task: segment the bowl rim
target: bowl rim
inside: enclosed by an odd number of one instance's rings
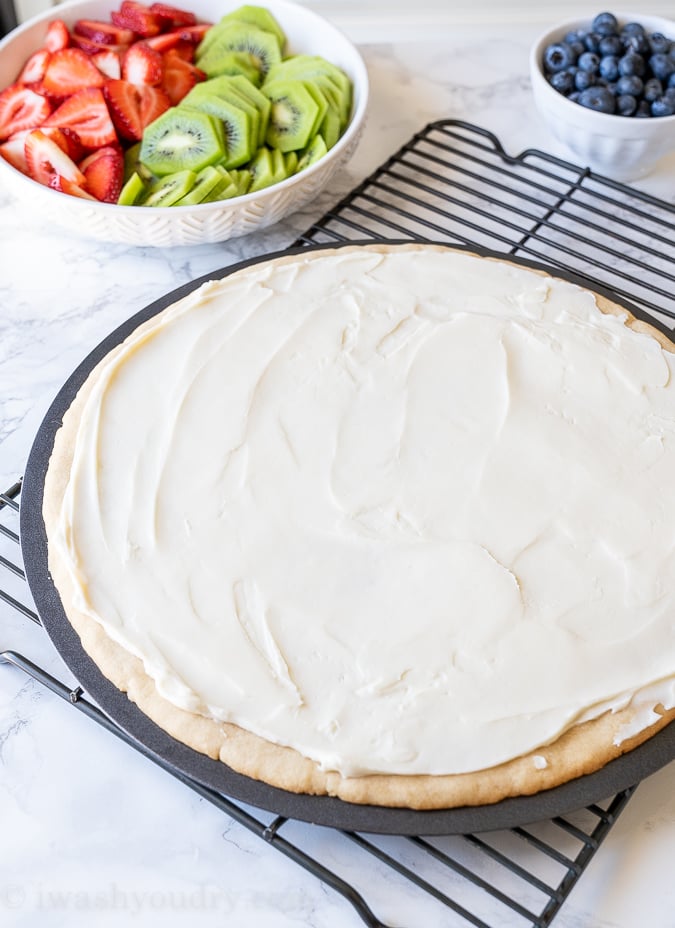
[[[331,31],[348,49],[353,61],[349,63],[354,73],[349,75],[353,85],[355,99],[348,125],[334,146],[314,164],[270,186],[229,199],[191,205],[154,207],[153,215],[163,215],[168,209],[177,216],[195,212],[206,215],[227,209],[256,203],[281,191],[290,190],[340,158],[358,136],[365,120],[370,94],[369,78],[365,62],[356,44],[337,26],[314,10],[292,0],[260,0],[260,5],[290,10],[309,23]],[[27,19],[0,40],[0,54],[18,38],[38,24],[55,19],[74,20],[77,9],[91,4],[96,0],[66,0],[56,6],[51,6]],[[86,212],[93,209],[119,217],[123,215],[138,216],[139,206],[109,203],[68,196],[68,207]],[[0,157],[0,170],[6,169],[17,176],[20,180],[40,188],[45,192],[63,200],[64,194],[40,184]],[[104,0],[105,10],[118,8],[120,1]],[[227,12],[228,0],[224,1],[221,16]],[[239,4],[236,0],[231,0],[232,10]]]
[[[659,131],[659,127],[668,127],[675,126],[675,115],[635,120],[635,118],[615,113],[604,113],[581,106],[568,98],[551,86],[544,73],[542,65],[542,56],[544,48],[550,43],[563,38],[567,33],[581,26],[586,26],[592,24],[593,16],[586,16],[564,21],[549,27],[538,35],[530,47],[529,60],[532,83],[536,82],[541,90],[548,93],[570,112],[588,114],[582,118],[596,120],[598,129],[604,125],[608,128],[620,126],[640,125],[642,129],[641,136],[649,125],[652,131]],[[662,16],[620,11],[613,12],[620,22],[638,22],[652,31],[661,31],[675,42],[675,20]]]

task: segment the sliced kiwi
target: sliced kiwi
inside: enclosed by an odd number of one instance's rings
[[[258,139],[258,145],[262,145],[264,142],[271,109],[271,103],[267,96],[249,82],[238,76],[233,76],[230,82],[230,86],[227,92],[234,90],[239,94],[241,98],[245,98],[256,107],[260,115],[260,125]]]
[[[233,21],[216,27],[211,32],[218,32],[204,51],[196,57],[196,65],[208,75],[211,68],[216,67],[219,59],[227,52],[241,52],[249,54],[263,79],[271,67],[281,61],[281,48],[277,36],[253,25]]]
[[[254,192],[267,187],[275,183],[274,174],[274,170],[271,157],[271,150],[264,145],[256,153],[248,166],[251,173],[251,182],[249,188],[249,192]]]
[[[152,172],[145,167],[140,160],[141,141],[139,141],[130,147],[124,154],[124,178],[125,182],[130,179],[134,173],[138,174],[143,181],[148,182],[154,179]]]
[[[290,151],[284,154],[284,160],[286,176],[290,176],[296,172],[299,158],[296,151]]]
[[[303,151],[299,153],[298,163],[296,173],[304,169],[317,162],[327,153],[328,149],[326,143],[321,134],[316,134]]]
[[[257,87],[261,81],[261,74],[254,58],[248,52],[230,51],[224,53],[218,58],[214,58],[210,63],[207,59],[207,68],[202,68],[209,78],[225,75],[230,76],[238,75],[243,77]]]
[[[129,206],[138,203],[144,196],[146,189],[146,184],[138,173],[134,171],[125,182],[120,193],[117,203],[121,205]]]
[[[223,16],[220,22],[223,23],[234,20],[239,22],[251,24],[265,31],[275,34],[279,42],[280,47],[283,49],[286,41],[286,37],[280,25],[270,11],[263,7],[251,5],[244,5]]]
[[[340,116],[337,110],[330,106],[318,128],[318,132],[323,138],[328,149],[332,148],[340,138],[342,127]]]
[[[181,105],[166,111],[145,129],[140,152],[140,159],[146,167],[159,176],[164,176],[186,169],[197,172],[207,166],[223,159],[226,155],[226,143],[223,123],[213,115]]]
[[[208,166],[196,175],[194,183],[188,193],[173,204],[178,206],[187,205],[195,205],[204,201],[209,194],[219,185],[221,184],[223,179],[221,173],[213,166]]]
[[[301,81],[280,80],[263,85],[263,91],[271,102],[270,117],[266,137],[267,144],[284,152],[301,149],[308,144],[319,113],[319,106]]]
[[[225,138],[225,155],[218,161],[226,168],[241,166],[250,159],[257,145],[257,135],[254,136],[250,115],[242,108],[215,94],[203,89],[206,84],[197,84],[183,99],[180,104],[181,109],[187,108],[209,114],[222,122]]]
[[[266,80],[271,82],[281,79],[289,79],[310,80],[324,92],[328,87],[336,98],[342,121],[343,128],[348,120],[352,104],[352,82],[343,70],[321,56],[312,56],[304,54],[300,54],[287,58],[273,66],[266,76]]]
[[[181,170],[157,179],[150,187],[147,195],[141,204],[145,206],[156,207],[172,206],[185,196],[192,188],[196,180],[196,173],[190,170]]]
[[[319,130],[319,128],[324,119],[329,107],[328,101],[319,87],[310,80],[305,80],[301,82],[312,98],[313,98],[319,109],[317,115],[310,131],[310,137],[313,137]]]

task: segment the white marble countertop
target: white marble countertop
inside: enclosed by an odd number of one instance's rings
[[[169,928],[174,925],[290,928],[299,925],[345,928],[362,924],[348,904],[313,878],[11,667],[0,666],[0,924],[19,928],[135,925]],[[320,214],[430,120],[455,116],[496,132],[510,154],[535,146],[564,156],[530,106],[526,53],[540,25],[495,26],[467,24],[444,31],[442,37],[360,45],[373,83],[369,123],[357,154],[331,187],[314,205],[265,233],[221,245],[154,250],[93,243],[45,226],[40,215],[26,213],[10,190],[0,189],[0,489],[5,489],[23,469],[35,433],[48,406],[66,376],[100,339],[127,317],[180,284],[240,259],[285,247]],[[674,928],[675,885],[669,876],[675,853],[675,768],[672,764],[643,783],[553,925],[560,928]],[[386,873],[371,900],[383,922],[395,926],[466,924],[449,912],[445,922],[421,914],[408,887]],[[1,604],[0,647],[18,650],[70,681],[41,631]],[[675,202],[675,160],[669,159],[641,187]],[[525,924],[519,916],[496,915],[487,907],[488,923],[510,928]],[[309,826],[295,826],[309,841],[330,842]],[[365,865],[354,857],[354,871]]]

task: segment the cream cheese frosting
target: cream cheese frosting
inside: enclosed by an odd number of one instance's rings
[[[162,696],[178,707],[242,727],[343,774],[446,774],[482,770],[548,745],[572,725],[631,704],[636,709],[632,730],[651,724],[654,706],[675,707],[675,358],[652,334],[627,327],[628,316],[602,312],[590,291],[521,267],[443,248],[332,249],[259,264],[203,286],[159,315],[101,362],[79,422],[71,471],[56,530],[51,539],[76,588],[76,607],[99,622],[111,638],[140,659]]]

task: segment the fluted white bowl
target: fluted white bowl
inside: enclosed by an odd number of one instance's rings
[[[536,40],[530,51],[530,73],[534,100],[539,113],[556,139],[566,146],[581,164],[618,181],[629,181],[650,173],[664,156],[675,151],[675,116],[636,118],[596,112],[569,100],[551,86],[544,75],[543,56],[548,45],[562,40],[570,31],[589,26],[593,17],[565,22],[548,30]],[[620,23],[640,22],[649,33],[659,32],[675,40],[675,22],[666,18],[629,13],[615,13]]]
[[[353,154],[363,131],[369,92],[367,69],[357,49],[336,27],[312,11],[289,0],[260,0],[259,5],[264,6],[274,14],[288,37],[288,52],[321,55],[344,70],[353,83],[353,106],[349,124],[335,146],[315,164],[273,186],[237,198],[192,206],[148,207],[96,203],[64,194],[37,183],[0,158],[0,181],[24,201],[27,214],[31,211],[47,224],[51,222],[81,235],[99,240],[143,246],[175,246],[217,242],[245,235],[269,226],[312,201]],[[108,20],[111,11],[119,8],[120,0],[76,0],[51,8],[15,29],[0,42],[0,90],[14,82],[28,56],[42,44],[47,21],[59,17],[70,26],[81,18]],[[241,5],[244,0],[190,0],[182,6],[194,12],[201,21],[216,22],[226,13]]]

